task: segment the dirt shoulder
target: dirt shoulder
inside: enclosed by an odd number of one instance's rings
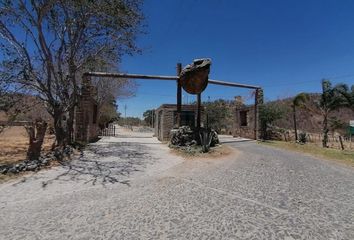
[[[260,141],[259,144],[288,150],[298,152],[309,155],[319,158],[323,159],[330,160],[346,164],[350,166],[354,167],[354,151],[342,150],[335,149],[329,148],[323,148],[311,143],[303,144],[299,144],[291,142],[275,141]]]
[[[171,153],[178,156],[182,157],[187,160],[194,160],[213,159],[217,160],[220,159],[224,159],[232,155],[238,154],[237,150],[229,146],[222,144],[217,146],[210,149],[210,152],[206,153],[201,153],[203,152],[197,151],[200,149],[197,149],[189,151],[183,149],[171,148]]]

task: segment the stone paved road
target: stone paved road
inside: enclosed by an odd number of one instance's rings
[[[142,134],[133,138],[107,138],[91,146],[84,156],[69,165],[41,172],[23,180],[0,185],[0,239],[179,239],[345,239],[354,240],[354,170],[338,164],[268,147],[261,146],[253,142],[232,142],[227,143],[238,151],[230,158],[214,160],[185,160],[169,155],[167,147]]]

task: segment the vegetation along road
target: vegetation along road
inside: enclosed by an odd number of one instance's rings
[[[90,145],[81,158],[75,160],[71,163],[0,185],[0,239],[181,239],[354,239],[354,168],[324,160],[320,160],[297,153],[260,145],[253,142],[236,142],[231,138],[222,139],[236,151],[222,159],[184,159],[170,154],[169,149],[146,133],[136,133],[117,138],[107,137],[96,143]]]

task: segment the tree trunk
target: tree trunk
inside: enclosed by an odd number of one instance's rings
[[[329,133],[328,124],[328,114],[326,114],[328,113],[324,114],[323,127],[323,132],[324,136],[323,134],[322,145],[325,148],[329,147],[328,146],[328,131]]]
[[[267,124],[265,123],[261,123],[261,137],[263,140],[267,140],[268,139],[267,128]]]
[[[67,119],[64,119],[64,114],[62,111],[56,110],[54,116],[54,126],[56,141],[56,145],[52,147],[59,146],[61,146],[62,147],[67,145],[68,144],[68,140],[67,125],[66,123]]]
[[[47,122],[46,122],[42,120],[36,120],[34,124],[34,125],[29,126],[25,126],[27,132],[29,137],[29,145],[27,153],[27,159],[30,160],[35,160],[39,158],[40,156],[41,151],[46,131],[47,127]]]
[[[293,118],[294,124],[295,138],[296,143],[298,140],[297,128],[296,113],[296,108],[294,104],[293,107]]]
[[[73,142],[74,136],[74,122],[75,112],[75,108],[71,108],[69,112],[69,116],[67,120],[67,136],[68,134],[67,139],[68,137],[67,142],[69,144],[71,144]]]

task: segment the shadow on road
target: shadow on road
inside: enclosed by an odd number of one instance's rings
[[[95,185],[100,182],[103,186],[108,183],[118,183],[130,186],[130,178],[131,173],[144,171],[147,165],[153,163],[154,160],[147,151],[147,147],[140,144],[123,142],[120,143],[97,144],[89,145],[87,148],[78,159],[61,163],[64,171],[59,174],[50,180],[42,181],[42,187],[44,188],[57,181],[66,181],[83,182],[84,184],[91,183]]]

